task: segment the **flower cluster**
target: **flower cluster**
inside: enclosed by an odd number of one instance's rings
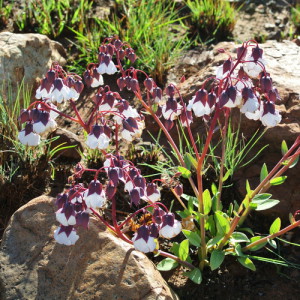
[[[174,215],[159,207],[160,192],[156,184],[152,182],[147,184],[145,179],[138,170],[122,157],[108,154],[102,169],[96,170],[95,180],[94,178],[86,189],[82,184],[75,184],[67,191],[57,197],[56,204],[58,208],[56,212],[56,219],[61,225],[55,231],[54,236],[58,243],[69,245],[74,245],[78,238],[76,231],[78,225],[88,229],[89,213],[93,213],[98,209],[103,209],[109,201],[115,201],[115,195],[118,187],[123,186],[124,191],[128,193],[131,205],[138,206],[141,199],[148,203],[148,206],[154,207],[151,225],[142,225],[132,239],[135,248],[144,252],[154,251],[156,246],[154,240],[159,235],[164,238],[171,238],[180,233],[181,229],[181,223],[175,219]],[[79,163],[75,170],[74,179],[80,179],[85,170]],[[105,172],[107,176],[107,181],[103,186],[96,177],[99,172]],[[139,211],[143,212],[144,208]]]

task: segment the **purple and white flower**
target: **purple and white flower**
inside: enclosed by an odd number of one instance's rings
[[[206,90],[202,89],[201,89],[197,91],[194,97],[190,100],[188,105],[187,108],[190,112],[192,109],[196,117],[201,117],[205,115],[209,115],[211,110],[207,100],[208,100],[208,94]]]
[[[266,65],[266,61],[262,58],[263,50],[257,46],[252,49],[252,53],[245,58],[244,69],[245,71],[248,75],[249,76],[256,79],[263,70],[265,65]]]
[[[94,149],[99,148],[97,149],[103,150],[108,148],[110,141],[110,133],[102,126],[95,124],[97,125],[94,125],[90,133],[87,138],[86,143],[89,148]]]
[[[109,54],[100,54],[101,61],[98,68],[97,67],[97,72],[100,74],[106,74],[104,73],[111,75],[117,72],[117,69]]]
[[[263,103],[263,111],[261,117],[261,121],[263,125],[269,127],[273,127],[280,123],[282,118],[278,110],[275,109],[275,105],[274,103],[270,101],[267,101]]]
[[[56,212],[56,220],[64,226],[75,225],[76,223],[76,217],[75,219],[76,214],[75,212],[74,205],[71,203],[67,202],[64,206],[57,211]]]
[[[162,107],[162,111],[163,117],[167,120],[173,121],[174,120],[180,115],[182,111],[182,107],[173,97],[169,97],[166,103]]]
[[[180,233],[182,228],[181,223],[177,220],[175,218],[173,213],[168,213],[162,216],[162,223],[159,231],[159,235],[164,238],[170,239],[174,237]]]
[[[27,123],[25,127],[22,131],[19,132],[18,138],[22,144],[30,146],[35,146],[39,145],[40,141],[40,135],[37,134],[33,132],[33,124],[29,123]]]
[[[144,225],[140,227],[134,235],[132,239],[135,249],[145,253],[153,252],[156,248],[156,244],[155,239],[153,236],[151,236],[149,228],[146,226]]]
[[[67,245],[67,246],[74,245],[79,238],[79,237],[76,232],[76,231],[73,226],[59,226],[54,232],[54,237],[56,241],[60,244]]]
[[[88,190],[85,191],[84,195],[84,199],[86,204],[88,208],[101,208],[105,205],[106,201],[105,193],[102,187],[102,184],[97,180],[92,180],[89,185]]]

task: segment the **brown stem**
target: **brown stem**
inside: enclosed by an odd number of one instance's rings
[[[296,227],[300,226],[300,220],[299,220],[294,223],[288,226],[281,230],[276,233],[266,236],[266,237],[256,241],[242,248],[242,251],[246,251],[256,246],[268,241],[269,240],[282,235],[291,230],[295,228]]]

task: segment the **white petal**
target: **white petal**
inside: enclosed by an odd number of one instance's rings
[[[106,73],[110,75],[111,75],[117,72],[117,69],[114,63],[112,62],[114,61],[110,61],[109,65],[107,66]]]
[[[21,130],[23,131],[19,132],[18,138],[22,144],[30,146],[37,146],[40,142],[40,137],[39,135],[32,132],[29,134],[25,136],[25,130]]]

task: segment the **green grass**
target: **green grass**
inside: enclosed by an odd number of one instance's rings
[[[298,4],[293,8],[291,10],[291,20],[295,28],[295,32],[294,33],[295,35],[300,34],[300,4]]]
[[[214,42],[226,39],[231,36],[235,23],[236,11],[234,7],[230,5],[229,1],[221,0],[186,0],[185,2],[190,12],[189,23],[190,31],[192,38],[199,42],[203,43],[204,42],[208,43],[213,41]]]
[[[175,6],[175,2],[169,1],[143,0],[137,1],[129,0],[127,1],[119,1],[116,11],[111,17],[105,20],[95,20],[95,23],[83,33],[72,30],[76,35],[77,40],[76,44],[80,53],[79,60],[81,65],[85,59],[86,63],[95,61],[98,48],[101,39],[105,37],[117,34],[121,40],[129,42],[131,47],[136,50],[138,58],[134,66],[150,73],[155,80],[162,82],[167,70],[175,64],[181,52],[189,46],[185,28],[182,23],[183,17],[179,17],[179,13]]]

